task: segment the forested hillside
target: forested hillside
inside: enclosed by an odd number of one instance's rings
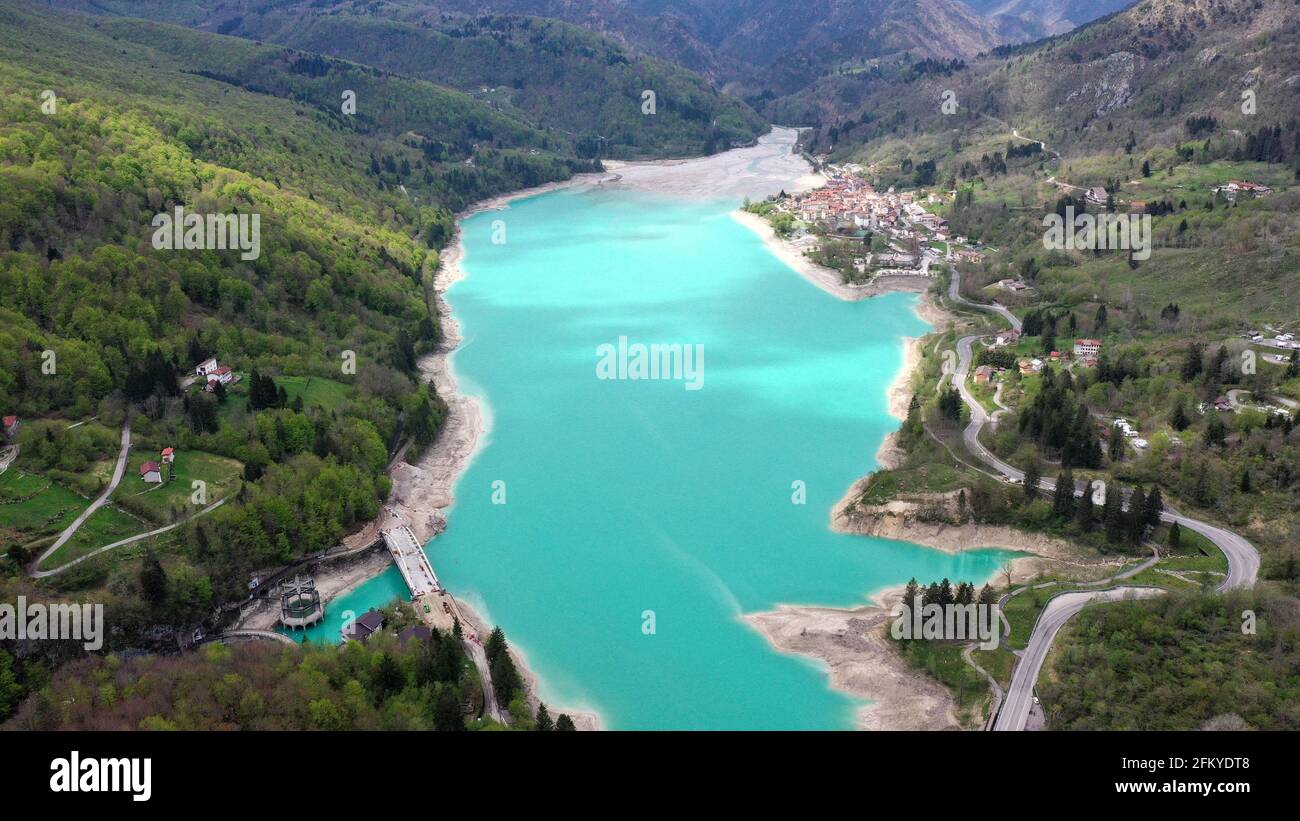
[[[192,602],[171,621],[177,624],[246,593],[249,572],[326,549],[376,514],[389,486],[382,472],[400,440],[427,447],[441,423],[445,406],[430,386],[417,384],[416,356],[441,338],[430,288],[440,249],[452,235],[452,210],[489,195],[571,176],[597,166],[572,156],[572,146],[461,94],[304,52],[185,30],[70,15],[5,1],[0,12],[0,410],[21,420],[19,460],[0,480],[0,538],[15,573],[32,561],[108,481],[123,422],[133,420],[128,474],[118,492],[41,569],[62,565],[109,541],[187,517],[206,504],[228,502],[167,543],[166,572]],[[257,216],[258,252],[159,249],[155,218],[179,208],[192,214]],[[103,583],[115,566],[106,555],[54,577],[64,588]],[[232,380],[210,392],[184,378],[209,356],[231,369]],[[142,481],[144,463],[167,448],[179,454],[164,466],[161,488]],[[358,91],[355,116],[340,108],[341,89]],[[205,482],[205,494],[191,498],[191,480]]]
[[[111,653],[73,660],[53,673],[34,674],[33,694],[3,727],[10,730],[434,730],[501,729],[503,725],[483,717],[485,690],[458,632],[423,628],[409,605],[396,603],[384,610],[390,629],[364,643],[353,641],[341,647],[308,644],[301,648],[262,644],[229,646],[213,644],[184,655],[125,656]],[[518,730],[574,730],[568,715],[549,716],[544,705],[530,711],[511,662],[508,669],[516,682],[502,704],[511,714],[511,728]],[[0,723],[11,713],[6,697],[19,694],[23,688],[6,689],[10,658],[0,648]],[[487,652],[509,660],[504,634],[497,629],[487,641]],[[29,674],[37,666],[28,657]]]
[[[232,0],[224,2],[86,2],[59,0],[58,5],[98,13],[176,21],[215,32],[285,45],[342,58],[466,91],[489,108],[514,114],[545,129],[554,142],[574,145],[580,157],[657,157],[707,154],[749,142],[766,130],[766,121],[738,100],[720,94],[692,72],[618,45],[615,41],[559,21],[525,17],[474,15],[445,17],[419,4]],[[643,111],[644,91],[655,92],[654,113]]]

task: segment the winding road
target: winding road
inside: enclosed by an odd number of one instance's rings
[[[1033,701],[1033,690],[1044,660],[1056,635],[1069,618],[1093,601],[1113,601],[1129,598],[1143,598],[1164,593],[1160,588],[1126,586],[1106,590],[1063,593],[1051,599],[1040,614],[1030,638],[1015,667],[1012,679],[993,726],[993,730],[1024,730]],[[1166,506],[1161,521],[1175,522],[1202,535],[1222,550],[1230,567],[1227,576],[1217,589],[1221,592],[1239,586],[1252,586],[1258,576],[1260,557],[1254,546],[1242,536],[1209,523],[1185,516]],[[970,453],[1009,480],[1024,481],[1024,472],[994,456],[979,440],[980,433],[991,417],[982,405],[968,390],[966,380],[971,366],[973,343],[983,335],[969,335],[957,341],[958,362],[952,380],[970,410],[971,420],[963,432],[963,440]],[[951,301],[967,307],[1000,315],[1017,330],[1021,330],[1021,322],[1003,306],[974,303],[960,296],[960,273],[954,266],[948,294]],[[1055,491],[1055,480],[1044,478],[1039,483],[1041,490]],[[1106,582],[1135,574],[1151,564],[1144,564]],[[1075,495],[1081,495],[1082,490],[1076,486]]]
[[[98,548],[65,564],[46,570],[38,570],[33,567],[30,575],[34,578],[45,578],[65,571],[95,556],[107,551],[168,532],[185,524],[189,521],[204,515],[218,508],[227,501],[223,498],[190,516],[180,520],[172,524],[126,538]]]
[[[130,435],[131,429],[129,414],[122,429],[120,451],[111,480],[100,496],[96,499],[64,530],[50,547],[34,560],[31,566],[34,575],[38,575],[34,570],[47,558],[63,546],[90,517],[105,504],[120,482],[124,474],[131,441]]]

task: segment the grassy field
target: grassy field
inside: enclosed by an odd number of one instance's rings
[[[963,473],[948,465],[928,463],[912,468],[878,472],[874,474],[862,499],[865,504],[882,504],[894,498],[899,494],[913,492],[943,492],[955,489],[964,485]]]
[[[42,476],[24,473],[12,468],[0,476],[0,543],[6,548],[13,543],[24,544],[45,536],[57,533],[69,524],[90,503],[85,499]]]
[[[285,389],[289,402],[293,403],[301,395],[305,407],[319,406],[327,410],[332,410],[346,400],[350,391],[349,385],[326,378],[306,376],[289,376],[275,378],[276,385]]]
[[[940,641],[916,640],[912,641],[898,641],[897,646],[910,664],[924,671],[948,687],[953,693],[957,701],[959,717],[963,723],[969,726],[978,723],[983,717],[985,703],[990,696],[989,688],[986,680],[966,662],[962,655],[966,641]],[[984,653],[976,658],[982,663]]]
[[[40,569],[48,569],[59,566],[105,545],[150,529],[150,525],[132,517],[110,505],[105,505],[89,517],[69,540],[40,564]]]
[[[132,510],[156,522],[168,524],[228,495],[237,489],[243,469],[242,464],[236,460],[200,451],[182,451],[177,454],[172,466],[174,479],[167,480],[161,485],[148,485],[139,478],[138,463],[133,464],[114,497]],[[202,481],[206,483],[204,504],[196,506],[190,499],[194,491],[192,481]]]
[[[305,408],[318,407],[328,411],[336,409],[348,399],[351,389],[347,384],[322,377],[306,376],[283,376],[274,378],[277,387],[284,388],[288,402],[291,406],[300,396]],[[227,387],[228,393],[226,401],[218,408],[217,417],[220,425],[225,426],[238,414],[244,413],[247,407],[248,387],[248,374],[240,373],[241,380]],[[196,385],[192,390],[197,393],[204,389]]]

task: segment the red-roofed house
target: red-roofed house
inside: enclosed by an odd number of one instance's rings
[[[143,481],[150,483],[161,483],[162,479],[159,462],[144,462],[140,468],[140,475]]]
[[[234,375],[232,369],[228,366],[219,366],[208,373],[207,380],[210,384],[215,381],[224,384],[229,384],[232,380]]]
[[[174,461],[175,455],[174,448],[170,447],[162,449],[161,456],[161,460],[165,463],[170,463]]]
[[[15,415],[3,416],[3,426],[5,436],[11,439],[15,439],[19,428],[19,418]]]
[[[1095,358],[1099,355],[1102,344],[1100,340],[1094,339],[1076,339],[1074,347],[1074,354],[1076,357],[1091,358]]]

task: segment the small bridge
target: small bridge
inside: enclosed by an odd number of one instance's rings
[[[414,600],[427,594],[444,592],[420,543],[408,525],[400,525],[381,532],[384,540]]]

